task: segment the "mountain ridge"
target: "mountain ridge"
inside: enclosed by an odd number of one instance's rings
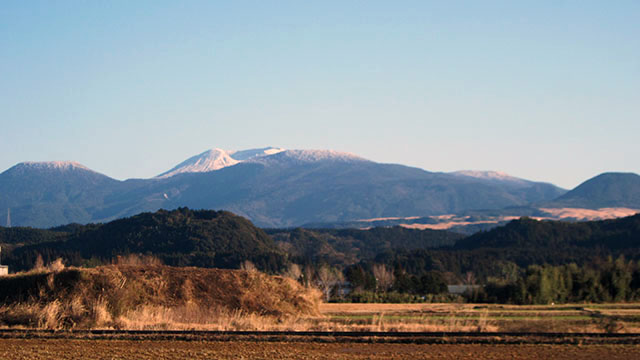
[[[0,174],[0,220],[11,207],[12,224],[47,227],[70,223],[104,222],[144,212],[183,207],[198,209],[228,210],[248,218],[261,227],[284,227],[315,223],[330,223],[363,219],[398,217],[420,217],[486,210],[526,207],[532,204],[548,204],[567,192],[551,184],[520,179],[498,172],[447,173],[430,171],[398,164],[378,163],[353,154],[329,150],[285,150],[281,148],[267,147],[238,151],[210,150],[185,160],[181,164],[202,166],[193,173],[184,168],[173,176],[159,178],[116,180],[73,162],[53,162],[37,165],[19,164]],[[199,157],[213,155],[209,160],[226,159],[214,171],[210,161],[198,164]]]

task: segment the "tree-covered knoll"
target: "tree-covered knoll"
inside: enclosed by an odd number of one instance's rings
[[[117,220],[103,225],[89,225],[68,235],[65,241],[50,242],[21,247],[14,250],[8,259],[18,268],[27,268],[33,265],[39,253],[47,261],[61,256],[71,264],[81,264],[91,259],[95,262],[106,262],[116,256],[134,253],[151,254],[159,258],[169,265],[229,268],[237,268],[244,260],[250,260],[263,270],[275,271],[284,267],[287,258],[278,249],[268,235],[245,219],[228,212],[204,210],[197,211],[182,208],[172,211],[160,210],[154,213],[143,213],[129,218]]]

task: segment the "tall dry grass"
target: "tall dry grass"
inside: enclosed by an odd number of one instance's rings
[[[0,326],[58,329],[90,328],[163,329],[204,329],[235,330],[296,329],[299,315],[318,315],[319,291],[305,288],[292,279],[270,276],[257,272],[188,268],[174,268],[159,265],[153,261],[143,260],[147,265],[140,266],[140,258],[122,258],[120,264],[91,269],[64,268],[60,262],[24,273],[11,275],[0,279]]]

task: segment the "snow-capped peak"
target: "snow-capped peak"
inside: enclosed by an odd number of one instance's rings
[[[217,170],[237,164],[240,161],[233,159],[224,149],[215,148],[192,157],[179,164],[170,170],[155,177],[158,178],[167,178],[182,173],[207,172]]]
[[[170,170],[155,177],[158,178],[166,178],[183,173],[198,173],[214,171],[241,163],[245,162],[266,164],[276,162],[280,163],[301,162],[332,161],[368,161],[358,156],[350,153],[327,150],[288,150],[276,147],[266,147],[253,149],[234,151],[227,151],[217,148],[206,151],[198,155],[194,156],[179,164]]]

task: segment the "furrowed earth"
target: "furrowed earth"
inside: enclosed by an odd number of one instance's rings
[[[335,360],[346,359],[471,359],[479,360],[492,359],[626,359],[640,358],[640,347],[632,345],[499,345],[475,344],[396,344],[374,343],[332,343],[252,342],[140,341],[105,340],[14,339],[0,339],[0,358],[8,360],[37,359],[139,359],[143,360],[172,359],[327,359]]]

